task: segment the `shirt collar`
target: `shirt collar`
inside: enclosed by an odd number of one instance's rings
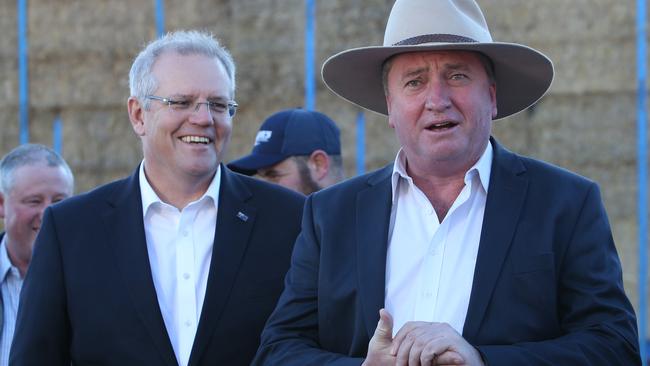
[[[3,282],[8,274],[12,267],[14,267],[9,258],[6,244],[7,234],[5,233],[2,238],[0,242],[0,282]]]
[[[479,180],[485,192],[487,193],[491,174],[491,169],[493,154],[493,147],[489,141],[485,150],[479,159],[465,174],[465,184],[469,183],[473,176],[478,173]],[[395,159],[391,178],[392,188],[392,202],[395,203],[399,179],[402,178],[406,180],[409,184],[413,184],[412,178],[408,174],[405,169],[406,165],[406,156],[403,148],[400,148]]]
[[[144,171],[144,160],[140,165],[139,172],[139,182],[142,201],[143,217],[146,216],[147,210],[154,204],[158,203],[167,204],[161,200],[148,181]],[[218,201],[221,177],[221,172],[220,165],[218,165],[217,170],[205,193],[198,199],[193,202],[198,202],[203,200],[207,197],[209,197],[216,208],[218,207]]]

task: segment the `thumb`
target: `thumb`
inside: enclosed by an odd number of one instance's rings
[[[377,340],[383,340],[381,341],[391,342],[392,340],[393,325],[393,321],[392,317],[389,312],[382,308],[379,312],[380,318],[377,325],[373,338],[377,338]]]

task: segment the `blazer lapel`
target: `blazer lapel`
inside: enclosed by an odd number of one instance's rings
[[[246,250],[255,219],[256,209],[245,202],[253,195],[237,176],[221,165],[221,174],[222,178],[220,187],[216,229],[212,255],[205,297],[200,320],[190,358],[189,365],[197,365],[210,340],[226,304],[240,264]]]
[[[392,164],[368,177],[368,187],[357,194],[356,211],[357,228],[356,233],[357,250],[356,255],[358,274],[358,280],[359,298],[362,304],[362,311],[369,339],[373,336],[379,316],[378,311],[384,306],[385,286],[385,270],[391,207],[391,182]]]
[[[495,140],[491,139],[494,151],[491,175],[474,277],[468,311],[462,335],[470,342],[476,337],[504,262],[510,248],[525,198],[528,184],[528,180],[525,174],[525,168],[517,156],[501,147]]]
[[[147,250],[144,229],[143,215],[138,175],[139,167],[128,179],[124,180],[122,185],[117,188],[108,203],[110,208],[104,216],[106,227],[105,242],[113,252],[117,266],[122,274],[124,284],[144,325],[161,355],[166,365],[178,365],[175,356],[160,310],[153,282]]]

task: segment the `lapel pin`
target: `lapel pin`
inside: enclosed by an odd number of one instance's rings
[[[241,212],[238,212],[236,216],[238,217],[236,218],[238,218],[244,222],[246,222],[248,220],[248,216],[240,211]]]

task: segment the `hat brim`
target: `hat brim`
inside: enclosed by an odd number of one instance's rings
[[[227,164],[228,168],[236,172],[250,176],[255,174],[260,169],[269,167],[278,163],[287,158],[287,156],[276,154],[252,154],[233,161]]]
[[[481,52],[493,62],[497,89],[497,115],[494,119],[500,119],[524,110],[539,100],[547,91],[552,83],[554,71],[552,61],[542,53],[524,45],[497,42],[485,43],[475,43],[442,43],[400,46],[380,46],[364,47],[347,50],[330,57],[324,63],[322,69],[322,77],[328,88],[341,97],[368,110],[387,115],[386,101],[382,81],[382,69],[384,61],[390,57],[401,53],[444,50],[459,50]]]

